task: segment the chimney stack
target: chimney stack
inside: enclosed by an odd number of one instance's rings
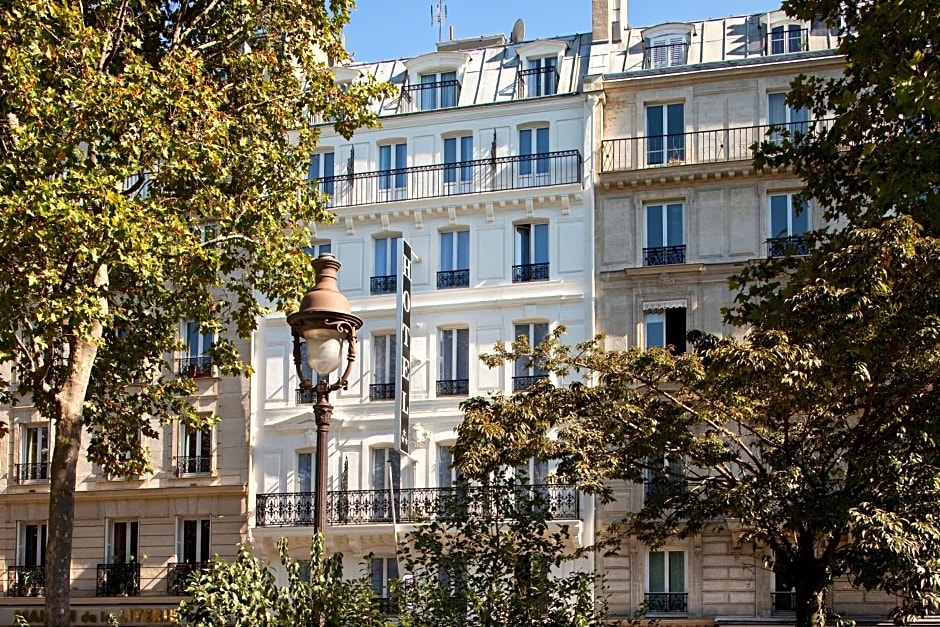
[[[629,0],[592,0],[592,37],[594,41],[608,41],[615,43],[622,41],[624,32],[629,28],[627,10]]]

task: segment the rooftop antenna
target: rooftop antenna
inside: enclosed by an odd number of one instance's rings
[[[447,20],[447,11],[446,0],[437,0],[436,7],[433,5],[431,6],[432,22],[432,27],[436,20],[438,27],[438,42],[443,41],[443,29],[444,25]]]

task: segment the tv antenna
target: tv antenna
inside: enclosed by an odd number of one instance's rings
[[[439,34],[438,38],[438,42],[443,41],[443,29],[444,25],[447,20],[447,11],[446,0],[437,0],[436,7],[431,5],[432,25],[433,26],[435,21],[437,22]]]

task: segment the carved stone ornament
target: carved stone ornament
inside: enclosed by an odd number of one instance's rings
[[[317,437],[317,430],[313,428],[308,428],[305,432],[305,442],[308,447],[312,447],[316,445]]]
[[[428,445],[430,438],[430,433],[420,424],[414,424],[411,430],[411,434],[410,443],[413,448],[424,448]]]

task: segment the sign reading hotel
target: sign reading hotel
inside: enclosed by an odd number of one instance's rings
[[[410,406],[411,328],[412,248],[402,237],[399,241],[399,257],[400,277],[397,283],[397,325],[399,375],[396,379],[395,445],[397,449],[407,454],[409,450]]]

